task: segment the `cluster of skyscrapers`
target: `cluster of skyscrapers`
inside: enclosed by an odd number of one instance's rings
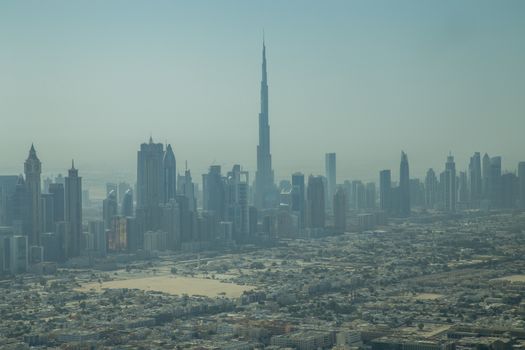
[[[0,272],[16,272],[25,270],[30,263],[42,262],[52,254],[54,260],[61,261],[81,255],[83,228],[82,221],[82,179],[78,176],[78,172],[73,163],[67,177],[57,177],[53,183],[46,182],[43,192],[41,178],[42,166],[33,144],[24,165],[24,175],[16,176],[0,176],[0,224],[2,228],[0,236]]]
[[[177,162],[172,146],[154,142],[152,137],[140,146],[137,156],[136,186],[125,183],[107,185],[106,197],[102,203],[101,218],[83,223],[83,205],[88,199],[82,188],[82,180],[73,162],[66,178],[58,176],[54,181],[41,181],[42,165],[32,145],[24,165],[24,176],[0,176],[0,273],[16,273],[24,270],[30,265],[45,261],[61,262],[87,254],[105,255],[109,252],[140,252],[151,253],[162,250],[178,250],[189,251],[222,247],[230,248],[240,244],[268,244],[277,237],[311,237],[331,233],[342,233],[355,227],[370,227],[372,222],[380,223],[388,217],[408,218],[414,211],[433,210],[448,212],[471,209],[525,208],[525,162],[519,163],[518,173],[502,173],[501,157],[480,156],[477,152],[471,157],[467,170],[457,172],[453,155],[448,156],[441,174],[429,169],[423,181],[410,177],[408,155],[401,152],[398,182],[393,182],[391,170],[380,170],[378,193],[375,182],[347,181],[337,184],[336,153],[325,154],[325,176],[308,176],[298,172],[291,175],[291,179],[275,183],[270,146],[270,135],[266,48],[263,42],[261,93],[261,104],[259,116],[259,143],[257,147],[257,166],[254,182],[250,183],[249,173],[238,164],[225,174],[219,165],[212,165],[203,176],[200,190],[187,167],[181,175],[177,171]]]

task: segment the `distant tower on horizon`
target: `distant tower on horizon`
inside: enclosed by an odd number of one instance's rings
[[[176,160],[172,148],[170,144],[168,144],[165,152],[163,161],[164,171],[164,203],[168,203],[170,199],[175,199],[177,193],[176,181],[177,177],[176,168]]]
[[[346,194],[342,187],[340,185],[335,193],[333,197],[334,221],[334,228],[336,233],[344,233],[346,229],[346,219],[347,203],[348,203],[347,199]]]
[[[445,210],[450,212],[454,212],[456,208],[457,195],[456,174],[456,169],[453,155],[449,155],[446,162],[445,167],[445,174],[444,181],[445,179],[444,188],[444,204]]]
[[[403,150],[401,153],[400,171],[399,192],[399,215],[402,217],[409,217],[411,209],[410,204],[410,188],[409,165],[407,155]]]
[[[391,213],[392,209],[392,189],[391,172],[388,168],[384,170],[380,171],[380,187],[379,191],[380,195],[380,209],[387,213]]]
[[[42,221],[41,218],[41,163],[36,154],[35,148],[32,143],[28,157],[24,164],[25,181],[27,200],[27,211],[26,224],[24,228],[25,232],[24,232],[28,237],[29,246],[35,246],[40,245],[40,237]]]
[[[315,229],[324,229],[325,225],[325,196],[324,191],[323,176],[314,176],[310,175],[308,180],[307,195],[307,201],[308,205],[307,209],[308,215],[308,227]]]
[[[83,233],[82,226],[82,178],[78,176],[78,170],[74,167],[74,163],[72,160],[72,167],[68,170],[68,175],[65,179],[65,221],[69,222],[70,234],[67,241],[68,246],[67,249],[67,253],[68,257],[76,256],[80,256],[82,237]]]
[[[336,191],[336,153],[325,153],[325,174],[327,182],[327,204],[329,210],[333,207],[334,196]]]
[[[274,173],[272,167],[270,148],[270,132],[268,106],[268,92],[267,77],[266,56],[265,43],[263,39],[262,64],[262,75],[260,96],[261,102],[261,110],[259,114],[259,143],[257,147],[257,168],[255,176],[255,206],[261,209],[265,209],[274,207],[275,203]]]
[[[473,156],[470,159],[469,165],[470,193],[470,200],[472,208],[479,208],[482,195],[482,178],[481,157],[479,152],[475,152]]]
[[[137,191],[136,195],[137,203],[137,216],[141,218],[143,226],[145,230],[155,230],[159,228],[160,222],[160,209],[159,205],[164,202],[165,193],[164,190],[164,148],[162,143],[154,143],[151,136],[149,142],[140,144],[140,149],[137,154]]]
[[[520,208],[525,208],[525,162],[519,162],[518,167],[519,190]]]

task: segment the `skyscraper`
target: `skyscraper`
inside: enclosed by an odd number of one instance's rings
[[[121,212],[122,216],[127,217],[129,217],[133,216],[133,193],[131,189],[128,189],[124,194],[122,197],[121,208]]]
[[[456,178],[456,172],[454,159],[452,155],[447,156],[447,161],[445,165],[444,186],[444,207],[446,211],[453,212],[456,210],[457,193]]]
[[[490,157],[490,170],[488,180],[488,189],[490,204],[491,208],[499,208],[502,203],[502,181],[501,177],[502,173],[501,166],[501,156]]]
[[[103,201],[103,219],[106,230],[111,228],[112,219],[116,216],[118,215],[118,207],[117,196],[116,191],[112,190],[108,195]]]
[[[164,154],[162,143],[154,143],[150,136],[149,143],[141,144],[137,157],[137,211],[141,212],[139,216],[143,222],[142,224],[145,230],[155,230],[159,228],[160,222],[160,209],[159,205],[164,202],[164,168],[163,164]]]
[[[506,173],[501,176],[501,191],[500,195],[501,201],[500,207],[510,209],[516,207],[517,198],[518,190],[517,191],[518,185],[518,179],[514,173]]]
[[[467,173],[463,171],[460,171],[459,176],[459,180],[457,184],[458,203],[463,207],[461,208],[465,208],[468,203],[468,192],[469,194],[468,185]]]
[[[391,170],[381,170],[380,173],[380,209],[385,212],[390,213],[392,209],[391,194],[392,189],[391,184]]]
[[[272,167],[270,148],[270,132],[268,106],[268,89],[267,80],[266,53],[264,41],[263,40],[262,65],[262,75],[260,96],[261,102],[261,109],[259,115],[259,143],[257,147],[257,167],[255,179],[255,204],[257,208],[264,209],[275,207],[276,193],[274,182],[274,173]]]
[[[401,154],[400,170],[399,193],[399,215],[402,217],[409,217],[411,209],[410,204],[410,187],[409,166],[408,159],[406,153],[402,151]]]
[[[26,210],[27,208],[27,219],[24,232],[28,237],[28,242],[29,246],[39,245],[40,241],[41,223],[41,163],[36,154],[35,147],[31,145],[28,158],[25,162],[24,166],[27,201]]]
[[[479,202],[482,196],[482,183],[481,162],[480,153],[476,151],[470,159],[469,167],[470,191],[470,201],[472,206],[476,208],[479,207]]]
[[[325,153],[325,174],[327,181],[327,194],[328,200],[327,204],[330,209],[332,207],[333,199],[335,193],[336,187],[336,153]]]
[[[334,228],[336,233],[344,233],[346,229],[346,222],[347,200],[346,195],[343,188],[339,187],[336,192],[333,198],[334,218]]]
[[[79,256],[80,254],[83,230],[82,229],[82,179],[78,175],[78,170],[74,168],[74,163],[72,160],[72,166],[69,170],[68,175],[65,179],[65,220],[69,223],[70,233],[68,241],[68,256]]]
[[[213,212],[219,221],[225,220],[226,210],[225,184],[221,174],[221,165],[213,165],[209,167],[209,172],[203,176],[203,194],[205,199],[203,204],[205,210]]]
[[[298,226],[300,230],[304,228],[306,223],[305,206],[305,183],[304,174],[297,172],[292,175],[292,198],[291,202],[292,211],[298,215]]]
[[[489,199],[489,189],[490,167],[490,159],[489,154],[485,153],[482,160],[482,195],[483,199]]]
[[[55,223],[60,222],[65,220],[65,193],[64,184],[58,183],[53,183],[49,185],[49,192],[53,195],[54,209],[54,219]]]
[[[172,148],[170,144],[168,144],[165,152],[163,161],[164,173],[163,172],[164,180],[164,203],[167,203],[170,199],[175,199],[176,195],[176,180],[177,176],[176,169],[176,160]]]
[[[433,169],[429,168],[426,174],[425,181],[425,207],[429,209],[433,209],[437,201],[438,183],[436,175]]]
[[[518,166],[518,176],[519,186],[520,206],[521,208],[525,208],[525,162],[520,162]]]
[[[310,175],[308,182],[307,192],[309,227],[314,229],[325,228],[325,200],[323,180],[323,176],[314,176]]]
[[[2,176],[0,174],[0,226],[11,226],[12,222],[12,204],[11,202],[12,196],[15,191],[18,180],[18,176],[14,175]]]

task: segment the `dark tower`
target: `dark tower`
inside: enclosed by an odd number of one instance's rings
[[[392,197],[391,174],[391,170],[381,170],[380,173],[380,209],[385,212],[391,213],[392,209]]]
[[[24,229],[24,234],[28,235],[29,246],[40,245],[40,236],[42,220],[41,219],[41,163],[36,154],[35,148],[32,144],[31,146],[28,157],[24,165],[24,170],[26,178],[25,180],[27,200],[26,208],[27,212],[27,220]]]
[[[146,231],[158,229],[160,224],[160,209],[159,205],[164,202],[164,168],[163,164],[164,154],[164,148],[162,143],[154,143],[150,136],[149,142],[141,144],[137,157],[137,217],[140,217],[141,223]]]
[[[399,215],[402,217],[408,217],[410,214],[410,195],[409,166],[408,159],[406,153],[402,151],[401,155],[400,170],[399,193]]]
[[[74,162],[72,162],[72,166],[69,170],[68,175],[65,179],[65,221],[69,222],[70,234],[67,241],[68,243],[67,252],[68,256],[79,256],[80,254],[83,230],[82,229],[82,190],[81,177],[78,176],[78,171],[74,166]]]
[[[176,169],[176,160],[171,145],[168,144],[165,152],[163,161],[164,173],[164,203],[168,203],[171,199],[175,199],[176,195],[176,180],[177,176]]]
[[[259,114],[259,144],[257,147],[257,169],[255,179],[255,205],[259,208],[264,209],[273,207],[275,203],[274,175],[271,164],[270,141],[270,131],[268,109],[268,92],[265,45],[263,40],[262,65],[261,96],[261,110]]]
[[[471,205],[476,208],[479,207],[480,202],[482,195],[482,183],[481,160],[480,153],[476,151],[470,159],[469,167],[470,189],[470,197]]]

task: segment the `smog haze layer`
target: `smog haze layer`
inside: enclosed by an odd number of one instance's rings
[[[423,1],[274,1],[1,1],[0,6],[0,76],[0,129],[2,173],[20,173],[31,143],[35,144],[45,172],[64,172],[73,157],[82,172],[99,171],[128,174],[133,180],[136,169],[136,150],[151,134],[156,141],[172,143],[180,172],[186,159],[196,178],[211,164],[242,164],[247,170],[255,171],[263,28],[267,47],[272,155],[277,178],[286,178],[293,172],[324,173],[324,152],[338,153],[338,179],[376,179],[380,168],[398,169],[400,149],[408,152],[413,176],[422,176],[428,167],[441,168],[450,150],[462,168],[474,150],[503,156],[503,168],[513,170],[523,157],[525,121],[525,69],[525,1]]]

